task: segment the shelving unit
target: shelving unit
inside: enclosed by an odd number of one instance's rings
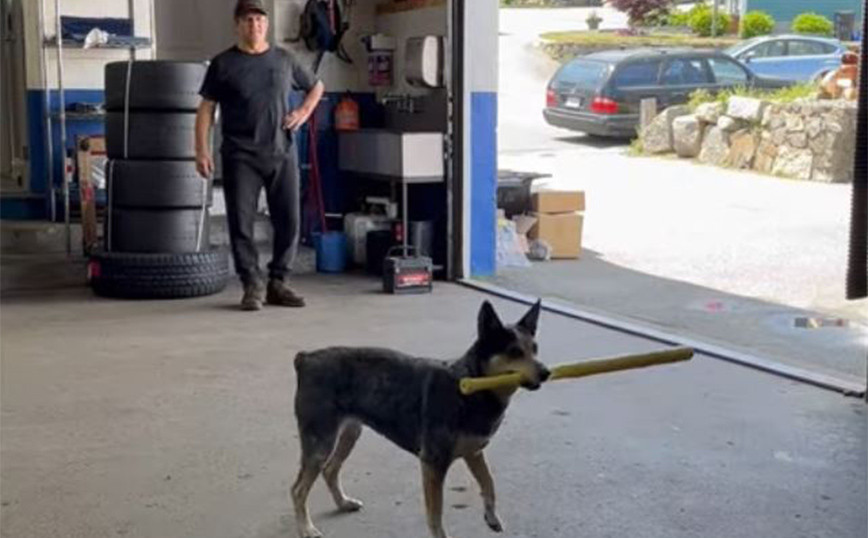
[[[44,113],[46,141],[47,172],[49,188],[51,221],[57,221],[57,179],[55,175],[55,167],[53,124],[55,120],[59,122],[62,174],[62,192],[63,196],[65,235],[67,255],[72,255],[72,241],[70,211],[71,170],[67,163],[67,121],[94,121],[105,117],[103,112],[67,112],[66,105],[64,79],[64,63],[63,52],[65,48],[82,50],[129,49],[131,62],[135,60],[137,49],[151,48],[153,41],[149,38],[133,38],[129,45],[119,45],[115,44],[85,48],[82,43],[62,39],[62,23],[61,0],[54,0],[54,19],[55,34],[51,36],[47,35],[46,26],[47,19],[45,7],[47,0],[40,0],[40,26],[42,33],[42,71],[45,94]],[[51,89],[48,80],[48,49],[56,50],[58,107],[56,112],[51,111]],[[127,0],[131,33],[135,34],[135,0]]]

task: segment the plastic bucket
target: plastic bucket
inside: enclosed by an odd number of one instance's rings
[[[321,234],[314,234],[314,243],[316,255],[316,267],[318,272],[327,273],[340,273],[345,271],[347,264],[347,237],[345,233],[336,231],[332,231]]]

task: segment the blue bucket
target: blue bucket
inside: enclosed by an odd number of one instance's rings
[[[314,243],[316,255],[316,267],[318,272],[327,273],[340,273],[345,271],[347,263],[347,237],[345,233],[333,231],[314,235]]]

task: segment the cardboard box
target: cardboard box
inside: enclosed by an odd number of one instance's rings
[[[99,242],[99,235],[96,198],[96,191],[98,187],[94,179],[97,158],[104,162],[106,155],[105,138],[101,136],[82,136],[77,139],[78,150],[77,155],[77,160],[79,191],[81,210],[83,253],[88,254],[96,250]]]
[[[537,213],[546,213],[550,214],[559,213],[570,213],[585,210],[585,195],[583,191],[540,191],[533,194],[532,199],[532,203],[533,211]]]
[[[579,258],[581,253],[581,247],[583,216],[578,213],[563,213],[559,214],[539,214],[533,215],[538,219],[536,225],[529,231],[529,238],[545,240],[552,248],[552,258],[571,259]]]

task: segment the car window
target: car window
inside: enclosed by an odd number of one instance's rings
[[[555,83],[562,85],[566,85],[589,89],[595,89],[600,86],[607,73],[610,65],[603,62],[584,60],[575,60],[563,66],[555,77]]]
[[[669,61],[664,68],[661,80],[663,85],[693,85],[706,84],[711,82],[710,77],[702,59],[675,59]]]
[[[748,74],[741,66],[733,61],[722,58],[710,58],[709,63],[716,80],[719,84],[730,84],[734,85],[745,84],[748,82]]]
[[[789,45],[788,56],[795,56],[823,55],[829,53],[823,43],[819,42],[802,40],[790,40]]]
[[[618,88],[623,88],[647,86],[653,86],[657,85],[660,66],[660,60],[656,61],[648,61],[631,63],[618,68],[614,76],[613,81],[614,86]]]
[[[786,49],[785,42],[781,40],[777,40],[773,41],[769,41],[752,48],[747,51],[747,55],[757,58],[766,58],[781,57],[786,55]]]

